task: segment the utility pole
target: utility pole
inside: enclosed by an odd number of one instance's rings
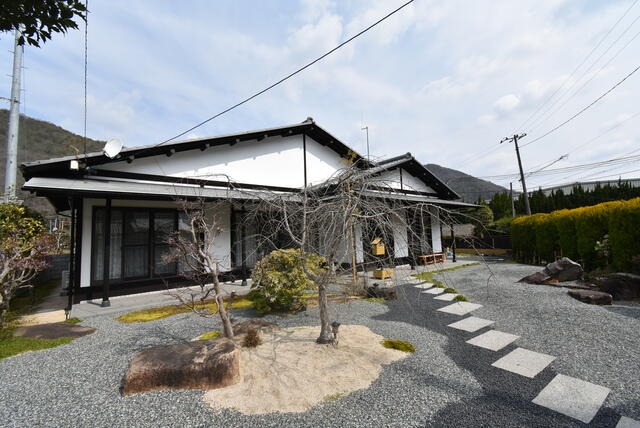
[[[17,43],[21,34],[20,29],[15,29],[15,35],[12,82],[9,119],[6,153],[5,180],[4,198],[5,202],[15,200],[16,194],[17,164],[17,156],[19,129],[19,121],[21,74],[23,47]]]
[[[526,214],[531,216],[531,211],[528,196],[525,180],[521,159],[518,144],[518,140],[526,136],[526,133],[524,133],[519,135],[515,134],[511,137],[507,137],[500,141],[500,144],[507,142],[514,142],[518,163],[521,178]]]
[[[512,182],[510,182],[510,199],[511,205],[512,217],[515,217],[516,215],[514,201],[513,193],[513,189]]]
[[[365,126],[360,129],[366,131],[366,138],[367,156],[367,160],[370,161],[369,141],[369,134],[368,130],[369,130],[368,126]]]

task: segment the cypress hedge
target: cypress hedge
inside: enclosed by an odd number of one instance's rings
[[[511,224],[513,248],[516,259],[522,262],[551,262],[558,256],[566,256],[575,260],[580,259],[586,270],[605,266],[610,262],[615,269],[627,271],[637,270],[640,268],[632,262],[633,257],[640,256],[640,197],[627,201],[614,201],[576,209],[555,211],[549,214],[537,214],[516,218]],[[609,260],[595,250],[597,241],[602,241],[606,234],[609,238],[610,250]]]

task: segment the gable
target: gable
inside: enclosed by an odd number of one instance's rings
[[[394,168],[396,169],[389,170],[382,173],[375,179],[380,182],[381,185],[395,189],[413,192],[431,193],[436,194],[437,192],[431,187],[427,185],[424,181],[408,172],[408,171],[402,168]]]

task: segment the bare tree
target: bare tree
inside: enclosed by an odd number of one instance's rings
[[[202,197],[191,201],[181,200],[181,211],[180,230],[167,234],[165,241],[171,248],[170,252],[164,255],[164,263],[177,263],[180,274],[199,286],[198,290],[187,288],[174,290],[169,293],[179,300],[185,307],[198,314],[204,316],[211,315],[206,306],[207,300],[212,298],[216,304],[216,309],[223,325],[223,332],[226,338],[233,338],[234,334],[229,315],[224,305],[223,294],[219,278],[224,261],[216,255],[214,249],[215,243],[219,241],[223,228],[217,213],[221,203],[207,203]]]

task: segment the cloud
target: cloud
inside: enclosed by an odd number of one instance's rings
[[[520,104],[520,99],[516,95],[512,94],[508,94],[500,98],[493,104],[494,108],[498,113],[505,114],[509,113],[516,109]]]
[[[339,51],[267,93],[194,131],[199,136],[260,128],[301,121],[310,115],[336,136],[363,153],[365,148],[361,119],[370,127],[372,156],[395,155],[409,151],[425,162],[437,163],[480,176],[514,172],[514,153],[505,146],[493,149],[501,138],[513,132],[528,132],[530,141],[580,110],[635,67],[632,51],[640,42],[636,40],[598,75],[594,75],[628,38],[624,38],[586,74],[594,79],[572,97],[580,82],[564,98],[535,129],[518,129],[566,79],[628,7],[628,1],[574,2],[555,0],[498,0],[487,2],[421,0],[412,4]],[[304,0],[282,7],[279,3],[193,2],[187,9],[172,2],[115,0],[93,5],[89,31],[89,136],[101,139],[118,136],[128,145],[148,144],[171,137],[273,83],[398,7],[404,0]],[[26,113],[64,126],[75,132],[82,132],[83,56],[83,32],[74,30],[39,49],[28,48],[25,53]],[[568,125],[522,150],[524,167],[555,159],[637,112],[638,79],[629,79],[624,85]],[[623,125],[597,142],[604,152],[584,148],[570,162],[599,160],[640,142],[640,128]],[[0,62],[9,73],[11,37],[0,38]],[[635,17],[629,15],[590,59],[594,61]],[[582,73],[577,73],[557,95],[563,94]],[[10,84],[5,80],[5,95]]]

